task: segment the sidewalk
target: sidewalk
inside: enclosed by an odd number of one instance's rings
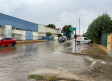
[[[45,42],[45,40],[28,40],[24,41],[17,41],[17,44],[23,44],[30,43],[34,43]]]

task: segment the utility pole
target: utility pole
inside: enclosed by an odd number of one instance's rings
[[[79,37],[80,35],[80,17],[79,19]]]
[[[75,29],[75,54],[76,52],[76,27]]]
[[[54,31],[55,27],[53,27],[53,39],[54,37]],[[55,22],[60,21],[58,20],[54,22],[54,26],[55,26]]]

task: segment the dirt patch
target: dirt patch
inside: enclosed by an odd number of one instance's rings
[[[90,44],[90,47],[87,49],[82,50],[81,53],[91,54],[96,55],[107,55],[107,53],[99,47],[94,44]]]
[[[48,81],[63,81],[61,80],[68,81],[79,81],[80,79],[78,76],[70,72],[66,69],[62,67],[58,67],[57,69],[43,69],[31,72],[28,76],[29,78],[31,78],[29,77],[34,78],[34,76],[41,77],[42,75],[43,80]]]
[[[17,45],[25,44],[36,43],[45,42],[45,40],[28,40],[26,41],[17,41]]]

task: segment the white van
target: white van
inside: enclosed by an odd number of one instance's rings
[[[89,43],[87,44],[91,43],[91,39],[90,41],[87,37],[77,37],[76,42],[79,43]]]

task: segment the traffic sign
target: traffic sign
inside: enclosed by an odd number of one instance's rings
[[[77,29],[73,27],[69,29],[71,30],[69,31],[75,31]]]

